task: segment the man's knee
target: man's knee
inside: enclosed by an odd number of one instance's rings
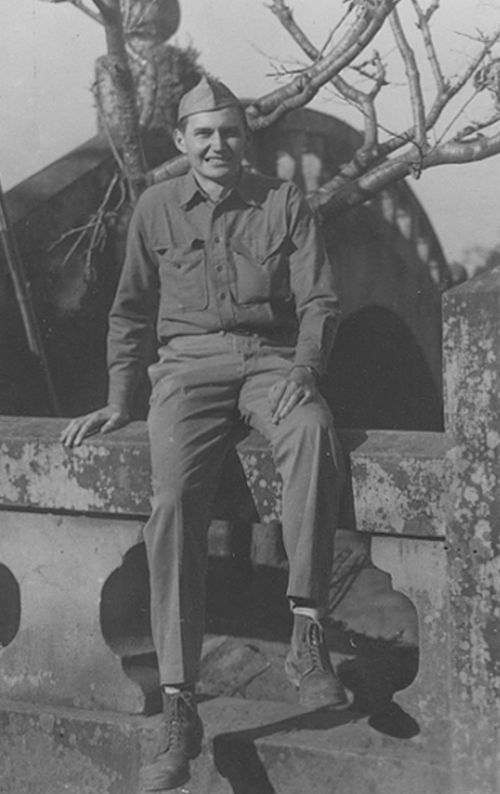
[[[302,435],[311,435],[329,433],[333,431],[333,417],[327,405],[320,402],[312,402],[301,406],[296,406],[291,412],[287,418],[291,427],[296,432]]]

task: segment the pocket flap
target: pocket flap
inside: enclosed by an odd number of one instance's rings
[[[282,232],[276,231],[270,238],[264,241],[259,239],[255,240],[251,238],[239,235],[232,238],[231,244],[233,251],[256,263],[262,263],[277,252],[283,245],[286,239],[286,235]]]

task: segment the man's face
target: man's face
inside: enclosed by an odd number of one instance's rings
[[[197,113],[188,117],[184,131],[176,129],[175,140],[178,149],[187,155],[191,168],[201,184],[206,180],[225,186],[233,185],[238,176],[244,152],[246,137],[246,131],[241,111],[236,107],[228,107],[222,109]]]

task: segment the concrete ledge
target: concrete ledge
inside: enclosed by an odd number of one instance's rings
[[[438,747],[432,757],[420,747],[418,739],[402,741],[372,730],[360,715],[349,712],[302,713],[298,708],[282,704],[257,702],[239,699],[219,698],[200,704],[200,713],[205,725],[205,740],[202,754],[193,764],[189,792],[193,794],[227,794],[238,791],[256,794],[273,791],[277,794],[323,794],[334,789],[337,794],[422,794],[449,794],[448,776]],[[146,718],[24,705],[0,701],[0,778],[10,794],[54,794],[55,788],[74,794],[137,794],[140,767],[151,755],[160,722],[159,718]]]
[[[6,592],[0,616],[0,694],[10,699],[89,709],[151,714],[158,706],[159,680],[149,623],[149,585],[141,525],[149,511],[150,485],[149,452],[145,424],[138,422],[107,436],[96,436],[75,450],[65,450],[58,438],[66,420],[4,417],[0,419],[0,592]],[[332,618],[355,631],[399,638],[425,650],[425,659],[411,693],[427,731],[435,735],[433,709],[428,709],[427,689],[434,705],[439,697],[433,686],[437,662],[433,653],[445,622],[442,560],[447,488],[443,488],[446,438],[440,433],[342,431],[341,440],[351,465],[353,490],[347,493],[343,528],[355,527],[363,532],[339,532],[331,583]],[[239,622],[243,621],[242,604],[254,602],[246,617],[254,623],[261,607],[268,615],[272,601],[283,598],[278,574],[284,563],[279,523],[281,485],[264,439],[253,433],[236,446],[241,468],[233,455],[223,477],[217,516],[226,520],[211,522],[209,548],[215,568],[221,578],[229,575],[228,561],[240,561],[230,575],[247,570],[250,561],[258,568],[253,579],[239,582]],[[368,601],[363,569],[370,569],[370,547],[383,579]],[[440,681],[447,677],[446,654],[440,654]],[[273,571],[273,585],[264,575]],[[287,621],[278,608],[275,617]],[[416,612],[423,617],[418,630]]]
[[[150,488],[149,452],[145,423],[136,422],[109,436],[96,436],[77,449],[68,452],[59,442],[59,435],[67,420],[17,417],[1,417],[0,422],[0,508],[9,509],[113,515],[134,518],[147,516],[149,512]],[[397,534],[426,537],[444,537],[448,496],[443,484],[447,477],[446,451],[447,439],[443,433],[423,432],[340,430],[342,444],[351,463],[353,487],[349,522],[364,532]],[[252,433],[236,448],[259,515],[263,521],[279,520],[281,484],[277,476],[265,441],[257,433]]]

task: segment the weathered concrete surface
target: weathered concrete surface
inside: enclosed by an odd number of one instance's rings
[[[143,712],[147,693],[156,690],[158,682],[153,670],[141,686],[123,673],[120,655],[112,650],[103,637],[103,590],[111,575],[122,566],[124,554],[140,540],[141,525],[136,521],[128,521],[0,511],[0,560],[10,571],[21,587],[21,617],[19,629],[10,643],[0,651],[0,697],[38,703],[54,703],[84,708],[109,709],[130,712]],[[130,609],[130,595],[120,602],[105,604],[108,610],[119,612]],[[146,635],[142,652],[152,651],[151,638]],[[129,593],[136,584],[129,582]]]
[[[354,499],[355,525],[357,529],[365,532],[420,537],[443,537],[446,532],[446,518],[449,500],[449,494],[446,485],[449,474],[445,457],[448,441],[444,434],[427,432],[409,433],[394,431],[367,432],[365,440],[360,444],[355,444],[360,431],[346,431],[343,437],[345,446],[349,449]]]
[[[137,421],[111,435],[94,437],[78,448],[68,452],[57,438],[65,424],[65,420],[1,417],[0,425],[0,506],[5,507],[135,516],[149,514],[150,484],[149,452],[145,424]],[[391,533],[428,537],[443,536],[447,507],[447,490],[442,487],[447,475],[444,458],[447,442],[444,434],[388,431],[340,431],[343,446],[350,455],[354,487],[354,508],[356,527],[362,531]],[[253,433],[238,445],[238,453],[259,514],[266,521],[279,520],[281,484],[275,472],[267,445],[261,437]]]
[[[441,743],[443,754],[447,754],[450,731],[450,712],[449,691],[450,664],[448,640],[448,614],[446,564],[446,552],[441,541],[425,541],[418,539],[380,536],[372,539],[372,560],[380,569],[391,572],[391,585],[395,591],[405,595],[418,617],[417,638],[411,638],[418,648],[418,674],[410,686],[398,693],[397,702],[418,721],[422,743],[430,745]],[[386,592],[383,597],[389,602],[391,594]],[[351,600],[355,594],[349,593]],[[358,611],[363,612],[361,604]]]
[[[354,794],[450,794],[446,771],[438,752],[431,755],[422,749],[418,739],[403,742],[375,731],[355,713],[321,712],[305,713],[290,705],[220,698],[199,704],[205,727],[204,751],[192,766],[192,780],[181,790],[187,794],[229,794],[240,791],[246,794],[310,794]],[[140,765],[151,757],[161,718],[124,717],[109,713],[98,714],[79,710],[33,707],[4,702],[0,706],[0,790],[6,794],[54,794],[60,790],[73,794],[138,794],[138,777]]]
[[[18,633],[0,655],[0,694],[9,698],[138,713],[155,707],[158,681],[149,625],[147,573],[143,548],[139,546],[141,523],[149,508],[149,454],[144,424],[136,423],[111,436],[93,438],[73,452],[63,448],[58,439],[63,420],[0,418],[0,501],[0,560],[21,587],[22,618]],[[348,431],[341,434],[346,453],[350,455],[354,481],[354,521],[366,532],[422,535],[422,559],[415,550],[411,564],[422,574],[428,562],[429,545],[442,535],[446,501],[442,494],[446,439],[440,434]],[[440,600],[431,594],[442,586],[440,572],[434,577],[429,573],[408,588],[409,579],[399,575],[403,551],[379,561],[380,568],[399,577],[398,587],[391,588],[388,575],[374,569],[362,533],[341,531],[338,535],[331,590],[331,620],[343,623],[348,631],[415,647],[419,641],[415,605],[421,610],[423,646],[430,647]],[[278,528],[280,486],[267,447],[259,436],[252,435],[237,447],[263,525],[254,525],[251,552],[259,566],[284,566]],[[213,522],[210,535],[210,549],[216,556],[233,555],[229,523]],[[269,606],[254,604],[254,622],[259,620],[259,607],[269,612]],[[436,726],[436,718],[423,717],[423,724]],[[260,580],[258,572],[251,591],[255,595]],[[418,705],[426,705],[418,694]],[[424,675],[423,686],[431,683]]]
[[[143,748],[153,741],[154,725],[140,718],[120,716],[110,712],[90,712],[80,709],[56,709],[43,706],[0,701],[0,793],[5,794],[57,794],[64,792],[68,794],[137,794],[137,783]]]
[[[20,417],[1,417],[0,425],[0,503],[3,508],[10,507],[96,514],[111,513],[131,516],[146,515],[150,512],[150,468],[147,436],[144,423],[134,423],[110,437],[96,436],[70,452],[59,442],[59,434],[68,421],[57,419],[39,419]]]
[[[157,667],[150,633],[148,576],[143,544],[139,544],[142,525],[134,520],[4,511],[0,513],[0,558],[13,581],[20,583],[22,605],[20,626],[2,641],[8,646],[0,652],[0,694],[9,699],[138,713],[156,708],[158,695]],[[231,664],[231,652],[236,652],[236,674],[223,673],[216,654],[206,668],[204,685],[211,694],[245,691],[251,698],[264,687],[267,697],[271,691],[275,699],[289,699],[291,695],[283,673],[283,659],[287,649],[289,614],[284,593],[285,573],[277,568],[282,585],[262,579],[258,567],[249,580],[233,579],[222,588],[222,598],[231,600],[230,617],[227,606],[212,604],[212,619],[233,620],[232,629],[240,635],[245,625],[250,637],[279,636],[284,644],[279,654],[270,657],[257,652],[259,639],[251,640],[249,648],[233,642],[226,663]],[[416,648],[419,642],[414,604],[392,588],[389,575],[372,566],[366,539],[361,533],[339,530],[331,586],[331,621],[342,624],[346,631],[382,642],[376,653],[378,668],[390,643]],[[339,663],[345,656],[346,638],[333,637],[331,648]],[[419,702],[408,702],[409,709],[420,721]],[[441,584],[426,576],[429,593]],[[263,679],[247,687],[247,679],[264,674]],[[370,686],[377,687],[378,677],[369,675]],[[390,559],[386,570],[394,570]],[[215,566],[214,574],[224,573]],[[224,688],[218,687],[223,676]]]
[[[444,338],[447,427],[453,443],[449,455],[454,474],[450,489],[453,496],[448,527],[448,578],[450,601],[450,640],[452,668],[450,679],[451,715],[453,730],[452,755],[453,782],[455,794],[497,794],[500,790],[500,267],[460,286],[446,295],[444,303]]]

